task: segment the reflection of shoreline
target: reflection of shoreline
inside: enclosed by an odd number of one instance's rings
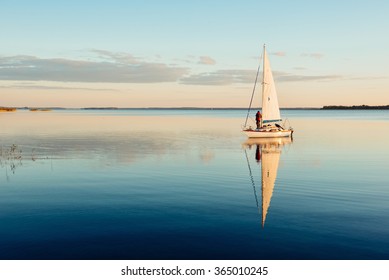
[[[242,145],[245,152],[249,173],[254,192],[256,202],[259,213],[262,213],[262,227],[264,227],[276,181],[280,157],[283,147],[292,143],[292,139],[283,137],[284,138],[273,138],[247,139]],[[258,198],[257,189],[255,185],[255,181],[253,176],[249,158],[247,154],[246,148],[250,149],[255,145],[255,159],[258,164],[261,164],[261,207],[260,207]]]
[[[185,163],[191,163],[193,159],[205,165],[212,163],[217,155],[217,150],[220,145],[233,144],[237,140],[229,141],[235,137],[236,127],[240,125],[241,119],[230,118],[227,127],[225,117],[168,115],[150,116],[129,115],[125,112],[121,112],[120,115],[109,115],[98,113],[88,113],[80,111],[56,111],[41,113],[24,110],[14,114],[5,114],[2,121],[7,124],[0,132],[3,145],[7,146],[16,142],[23,151],[23,157],[28,158],[32,149],[41,157],[64,161],[81,161],[85,164],[106,170],[131,166],[142,162],[153,167],[162,160],[177,157]],[[8,173],[10,168],[8,164]]]
[[[224,119],[216,118],[185,116],[114,116],[47,112],[43,114],[24,112],[12,116],[8,115],[6,121],[10,124],[0,133],[3,143],[18,143],[20,146],[42,148],[41,152],[55,158],[66,158],[91,159],[105,166],[116,164],[129,164],[146,159],[154,158],[158,160],[162,157],[178,153],[190,156],[196,155],[199,160],[205,164],[211,162],[215,158],[214,147],[218,143],[209,139],[229,139],[231,132],[236,130],[234,125],[230,130],[214,129],[226,123]]]

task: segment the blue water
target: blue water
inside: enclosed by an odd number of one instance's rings
[[[389,111],[348,111],[288,110],[282,111],[295,129],[293,142],[282,146],[274,189],[264,225],[262,225],[261,192],[261,162],[256,160],[257,143],[249,147],[241,145],[247,140],[239,130],[247,112],[234,110],[167,110],[81,111],[76,110],[67,112],[57,111],[41,113],[23,112],[0,114],[0,121],[6,124],[0,133],[2,144],[0,171],[0,259],[389,259],[389,120]],[[25,118],[29,118],[28,129],[20,122]],[[54,123],[62,124],[57,128],[50,127]],[[99,124],[92,128],[90,123]],[[14,153],[10,152],[15,143]]]

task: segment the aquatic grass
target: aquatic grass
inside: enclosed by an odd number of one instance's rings
[[[3,145],[0,150],[0,162],[15,161],[17,161],[22,159],[22,151],[17,145],[13,144],[8,148],[4,148]]]
[[[24,156],[23,153],[22,149],[17,145],[15,144],[10,145],[12,146],[7,147],[1,146],[0,149],[0,167],[2,168],[6,167],[6,175],[8,180],[8,166],[12,173],[13,174],[15,174],[15,170],[19,167],[23,165],[23,161],[27,160],[31,160],[35,162],[38,158],[39,159],[36,155],[36,150],[34,147],[31,152],[31,157],[29,156]]]

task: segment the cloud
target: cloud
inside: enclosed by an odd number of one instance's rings
[[[362,77],[351,77],[347,79],[349,80],[374,80],[389,79],[389,76],[364,76]]]
[[[201,73],[199,74],[194,74],[180,79],[180,84],[195,85],[228,85],[236,83],[253,83],[255,79],[256,72],[252,70],[217,70],[219,71]]]
[[[270,54],[273,55],[282,57],[286,56],[286,53],[281,51],[277,51],[279,52],[274,52]]]
[[[0,86],[0,88],[13,89],[29,89],[48,90],[73,90],[92,91],[105,91],[103,92],[112,91],[118,91],[114,89],[100,88],[93,88],[81,87],[53,86],[33,85],[21,85],[15,84],[13,85]]]
[[[305,81],[328,82],[338,81],[355,80],[373,80],[388,79],[388,76],[368,76],[358,77],[339,75],[335,74],[321,75],[298,75],[290,73],[274,71],[273,73],[276,81],[281,82],[296,82]]]
[[[278,72],[276,71],[273,73],[276,81],[282,82],[286,82],[307,81],[331,81],[347,79],[343,76],[339,75],[299,75],[283,72]]]
[[[195,74],[183,78],[178,81],[182,84],[193,85],[218,85],[245,84],[254,84],[256,72],[251,70],[218,70],[218,71]],[[298,75],[286,72],[274,71],[273,74],[276,82],[291,82],[314,81],[321,81],[326,82],[330,81],[343,80],[348,78],[340,75]],[[261,77],[263,73],[259,73],[259,77]]]
[[[309,57],[317,59],[320,59],[324,57],[324,54],[318,53],[302,53],[301,56],[304,57]]]
[[[87,89],[79,87],[55,86],[42,86],[38,84],[21,84],[25,81],[45,81],[68,82],[103,83],[148,83],[175,82],[185,85],[216,85],[214,86],[237,84],[253,84],[255,80],[256,70],[228,69],[191,74],[189,68],[176,65],[163,63],[149,62],[142,58],[126,53],[92,49],[88,51],[95,55],[94,60],[77,60],[58,58],[40,58],[35,56],[17,55],[19,56],[0,57],[0,80],[8,80],[19,81],[19,84],[0,86],[2,88],[21,88],[62,90],[71,89]],[[369,77],[359,78],[343,76],[334,74],[324,75],[299,75],[287,72],[273,71],[276,82],[286,82],[319,81],[324,82],[357,79],[380,79],[384,77]],[[217,62],[208,56],[201,56],[198,63],[212,65]],[[301,55],[316,58],[324,57],[322,54],[313,53]],[[294,70],[307,70],[302,67],[295,67]],[[259,78],[263,74],[259,73]],[[89,90],[99,90],[95,88]]]
[[[121,53],[116,53],[99,50],[92,50],[104,61],[96,61],[74,60],[58,58],[41,58],[33,56],[24,56],[0,57],[0,80],[58,81],[65,82],[88,82],[92,83],[96,82],[117,83],[145,83],[174,82],[180,79],[183,75],[188,73],[188,68],[174,66],[162,63],[155,63],[142,61],[129,54]]]
[[[215,65],[216,63],[216,61],[210,57],[208,56],[200,56],[198,63],[198,64],[211,65]]]
[[[123,64],[135,64],[140,63],[138,59],[132,55],[127,53],[121,52],[112,52],[104,50],[95,49],[91,49],[90,52],[97,54],[99,58],[100,58],[107,61],[115,62]]]

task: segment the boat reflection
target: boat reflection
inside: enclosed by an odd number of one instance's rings
[[[264,227],[275,185],[281,152],[285,146],[289,146],[293,141],[293,139],[288,137],[288,138],[282,137],[284,138],[251,138],[245,141],[242,145],[244,149],[248,167],[251,181],[253,188],[256,202],[259,213],[262,215],[262,227]],[[259,203],[258,196],[252,169],[251,168],[250,161],[247,153],[247,149],[251,149],[255,146],[255,160],[261,167],[261,206]]]

